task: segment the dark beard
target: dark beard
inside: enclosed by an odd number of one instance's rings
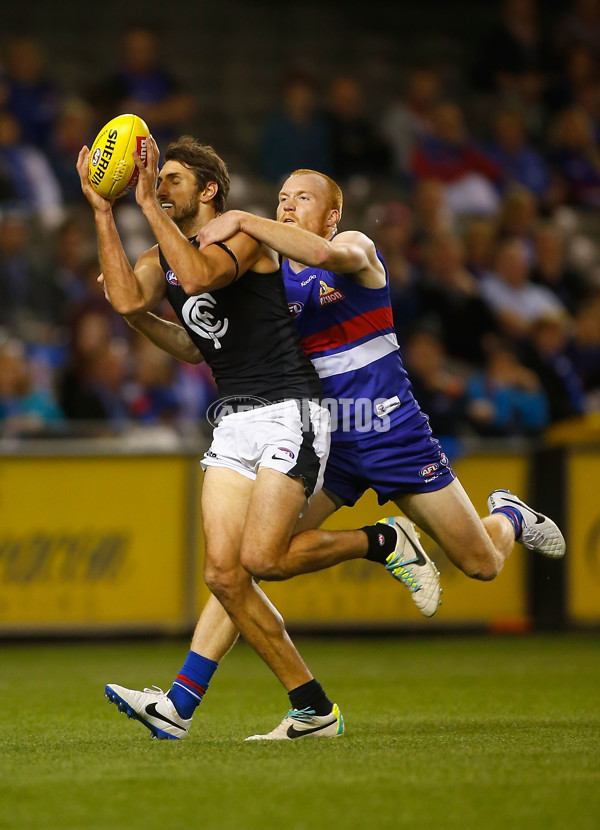
[[[199,205],[199,197],[197,192],[188,203],[179,207],[174,207],[171,217],[173,221],[184,235],[189,236],[190,234],[188,231],[194,223],[196,219]]]

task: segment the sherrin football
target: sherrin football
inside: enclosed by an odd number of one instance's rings
[[[137,186],[138,171],[132,156],[134,149],[146,165],[146,143],[150,133],[145,122],[134,114],[122,114],[112,119],[100,130],[90,150],[88,167],[90,183],[97,193],[107,199],[115,199],[123,196]]]

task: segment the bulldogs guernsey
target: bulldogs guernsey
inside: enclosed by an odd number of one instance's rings
[[[301,346],[297,331],[289,314],[281,272],[266,274],[248,271],[228,286],[191,296],[187,295],[160,250],[160,262],[166,276],[167,298],[190,337],[201,351],[212,371],[220,398],[258,397],[266,401],[276,401],[284,399],[321,399],[321,385],[318,377]]]
[[[394,328],[389,294],[388,273],[382,258],[378,255],[386,271],[386,285],[377,289],[367,288],[340,274],[310,267],[295,274],[286,259],[282,266],[289,307],[300,333],[302,344],[321,378],[325,400],[341,400],[342,406],[337,408],[337,420],[332,410],[332,442],[356,440],[358,433],[366,433],[383,425],[382,416],[389,418],[388,426],[397,426],[419,412],[406,371],[403,367]]]

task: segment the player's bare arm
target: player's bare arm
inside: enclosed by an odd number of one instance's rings
[[[292,261],[309,266],[317,267],[343,274],[368,287],[382,287],[385,283],[385,271],[377,256],[374,244],[366,235],[355,231],[348,231],[338,234],[331,240],[299,227],[290,220],[274,221],[242,211],[228,211],[210,222],[203,228],[198,236],[202,248],[215,242],[227,239],[234,233],[242,231],[260,241]]]
[[[94,190],[89,182],[88,169],[89,149],[84,145],[78,156],[77,167],[83,192],[93,209],[97,233],[99,257],[107,292],[110,297],[110,302],[118,313],[125,314],[155,307],[164,295],[164,275],[160,266],[157,247],[152,249],[141,256],[134,270],[128,260],[122,245],[114,219],[112,208],[112,201],[105,199]]]
[[[202,353],[193,342],[184,328],[180,324],[167,320],[149,312],[142,312],[124,316],[130,327],[147,337],[152,343],[178,360],[192,364],[198,364],[204,361],[204,357]]]
[[[246,234],[239,233],[227,243],[235,258],[217,245],[201,252],[186,238],[162,207],[157,197],[159,151],[154,139],[150,138],[147,145],[147,167],[137,154],[133,154],[140,175],[136,189],[136,199],[149,223],[164,255],[186,293],[192,295],[226,286],[251,268],[275,270],[275,265],[266,265],[264,251],[256,240]]]

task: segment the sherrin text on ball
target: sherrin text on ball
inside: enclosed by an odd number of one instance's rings
[[[149,130],[145,122],[135,114],[122,114],[112,119],[100,130],[90,150],[88,167],[90,183],[97,193],[107,199],[115,199],[123,196],[135,188],[138,178],[138,172],[132,154],[135,150],[146,165],[146,149]]]

